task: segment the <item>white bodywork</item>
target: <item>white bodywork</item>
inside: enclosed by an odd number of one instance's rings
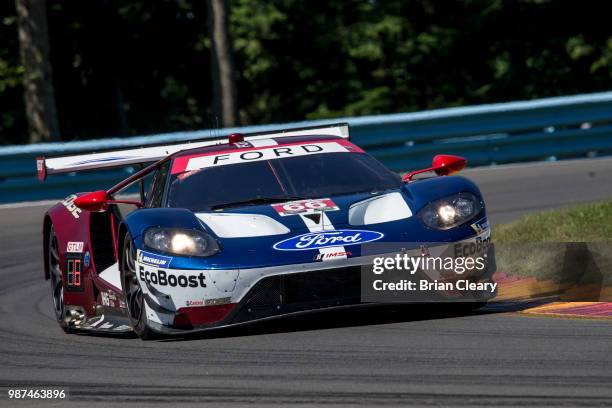
[[[194,277],[204,274],[207,287],[173,287],[147,282],[151,286],[170,297],[157,297],[149,291],[141,273],[136,273],[144,293],[148,293],[158,304],[166,309],[174,311],[187,306],[193,302],[205,305],[239,303],[256,283],[267,277],[354,266],[370,265],[374,256],[363,256],[361,257],[346,257],[338,258],[328,262],[317,262],[258,268],[223,270],[183,270],[166,268],[162,270],[168,275]],[[428,248],[430,256],[440,256],[444,254],[451,254],[455,244],[468,244],[485,240],[490,238],[490,229],[486,229],[481,234],[462,241],[433,246]],[[172,325],[174,315],[156,312],[147,306],[147,314],[149,319],[154,322],[165,325]],[[159,271],[159,268],[136,262],[137,271],[150,272]],[[428,271],[428,276],[433,279],[442,277],[437,272]],[[407,252],[411,256],[418,256],[421,250],[417,249]]]

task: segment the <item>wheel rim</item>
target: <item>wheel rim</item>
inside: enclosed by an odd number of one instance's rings
[[[126,242],[124,247],[123,266],[123,286],[125,291],[126,303],[130,319],[136,324],[140,321],[144,307],[142,290],[138,282],[136,275],[133,244],[130,238],[126,236]]]
[[[51,286],[55,314],[58,321],[62,321],[64,312],[64,290],[62,282],[62,275],[60,265],[60,259],[57,240],[54,231],[51,231],[49,242],[49,267]]]

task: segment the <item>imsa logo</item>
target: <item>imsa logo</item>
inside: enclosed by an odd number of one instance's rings
[[[335,252],[325,253],[320,253],[315,256],[314,260],[317,261],[325,261],[339,258],[344,259],[352,256],[352,253],[349,251],[339,251]]]

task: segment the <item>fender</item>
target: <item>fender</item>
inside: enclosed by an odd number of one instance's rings
[[[48,263],[49,256],[48,245],[49,245],[48,236],[52,224],[55,232],[60,260],[60,267],[62,271],[62,279],[64,283],[64,301],[66,305],[76,305],[84,307],[88,315],[94,313],[94,290],[93,276],[95,275],[94,256],[91,245],[90,234],[91,213],[80,210],[73,205],[73,201],[79,194],[74,194],[67,197],[47,211],[43,225],[44,265],[45,279],[50,279],[50,273]],[[67,263],[69,257],[80,259],[80,280],[82,287],[78,290],[66,290],[65,271]],[[85,256],[89,256],[89,261],[85,262]]]
[[[186,229],[193,229],[203,231],[218,239],[218,237],[189,210],[180,208],[150,208],[135,210],[127,216],[121,226],[119,232],[118,242],[119,248],[123,248],[123,243],[127,232],[129,232],[137,248],[144,249],[143,239],[144,233],[149,227],[160,227]],[[209,258],[194,258],[186,257],[187,263],[183,266],[185,269],[202,268],[206,268],[209,264]],[[123,251],[119,250],[120,263],[123,256]]]
[[[186,209],[178,208],[149,208],[136,210],[127,215],[124,221],[122,231],[128,231],[134,240],[139,241],[145,230],[152,226],[189,229],[196,229],[212,233],[208,229],[204,227],[194,214],[194,213]]]
[[[481,193],[478,187],[470,180],[464,177],[458,176],[447,176],[443,177],[437,177],[419,180],[402,186],[402,191],[409,202],[410,208],[414,209],[416,213],[430,202],[461,192],[470,192],[480,199],[484,207],[484,201]]]

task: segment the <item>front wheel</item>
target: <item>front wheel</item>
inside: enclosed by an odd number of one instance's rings
[[[135,266],[136,251],[131,237],[128,232],[124,240],[123,251],[123,255],[121,263],[121,277],[124,297],[130,322],[134,332],[143,340],[148,340],[157,337],[155,333],[149,328],[143,291],[137,278]]]

